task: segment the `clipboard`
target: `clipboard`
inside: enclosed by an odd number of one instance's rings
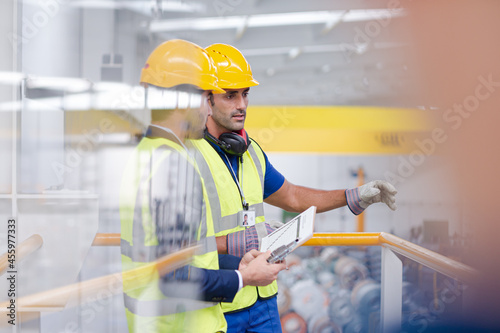
[[[283,260],[286,255],[291,252],[311,238],[312,238],[314,229],[314,223],[316,212],[316,206],[312,206],[265,237],[261,239],[260,250],[261,252],[272,251],[271,256],[268,260],[268,262],[273,262]]]

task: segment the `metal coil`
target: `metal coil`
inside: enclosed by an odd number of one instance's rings
[[[319,314],[314,316],[309,320],[308,325],[308,333],[342,333],[342,329],[333,322],[332,322],[328,316],[323,315]]]
[[[290,312],[282,317],[281,320],[281,324],[283,332],[284,333],[307,333],[307,324],[306,322],[301,316],[294,312]]]
[[[359,311],[363,315],[367,315],[371,313],[380,311],[381,292],[381,288],[380,284],[372,280],[368,279],[355,284],[357,285],[353,289],[351,296],[351,301],[355,309]]]
[[[349,257],[343,256],[336,262],[335,269],[335,273],[339,276],[340,282],[343,287],[347,289],[352,289],[357,282],[366,279],[368,275],[368,271],[366,267],[357,260]]]
[[[292,306],[293,310],[307,321],[316,314],[327,314],[328,306],[328,298],[324,291],[312,280],[298,281],[294,286],[289,289],[292,296]]]

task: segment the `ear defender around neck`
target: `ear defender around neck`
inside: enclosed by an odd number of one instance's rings
[[[206,140],[215,144],[221,148],[226,153],[238,156],[242,156],[246,151],[250,145],[250,141],[246,132],[243,128],[241,131],[241,134],[234,132],[229,132],[221,134],[218,139],[211,134],[205,128],[205,138]]]

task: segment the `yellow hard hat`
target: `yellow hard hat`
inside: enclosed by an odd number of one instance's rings
[[[218,82],[218,87],[225,89],[238,89],[250,87],[260,84],[253,78],[251,68],[245,58],[237,48],[226,44],[212,44],[206,48],[210,56],[214,61],[217,68]]]
[[[223,93],[224,91],[217,86],[217,71],[212,59],[209,57],[208,52],[199,46],[188,41],[178,39],[174,39],[161,44],[150,54],[142,71],[140,81],[143,84],[150,84],[158,87],[169,88],[179,85],[188,84],[193,85],[203,90],[211,90],[215,93]]]

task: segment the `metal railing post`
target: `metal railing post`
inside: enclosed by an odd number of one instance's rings
[[[382,261],[381,284],[381,332],[384,333],[400,332],[402,311],[402,261],[397,257],[393,251],[382,245]]]

